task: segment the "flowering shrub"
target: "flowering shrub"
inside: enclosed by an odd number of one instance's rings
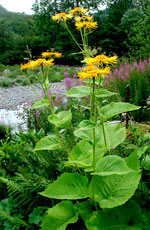
[[[63,23],[75,42],[81,50],[83,57],[83,62],[85,65],[78,74],[79,79],[85,83],[83,85],[71,87],[71,83],[66,73],[66,83],[69,90],[63,94],[71,98],[75,98],[80,105],[80,98],[89,98],[90,103],[85,106],[79,105],[85,108],[89,111],[90,115],[88,120],[84,119],[77,124],[75,128],[72,142],[75,143],[73,147],[67,144],[67,140],[62,137],[61,133],[68,129],[72,124],[72,107],[66,111],[56,111],[54,101],[56,95],[49,96],[49,83],[44,71],[41,82],[44,93],[44,98],[39,97],[40,101],[33,104],[32,108],[37,109],[46,106],[49,108],[48,122],[54,127],[55,132],[42,138],[41,140],[37,142],[34,151],[51,150],[51,151],[60,150],[66,151],[67,157],[64,163],[65,167],[69,169],[54,181],[40,194],[45,197],[62,201],[49,209],[42,223],[42,230],[65,230],[69,224],[77,223],[79,215],[86,225],[79,225],[81,229],[85,227],[90,230],[113,229],[115,225],[119,229],[139,228],[143,225],[138,204],[130,200],[138,186],[141,177],[140,166],[137,152],[133,152],[126,158],[116,155],[112,155],[112,150],[126,139],[126,129],[117,124],[110,125],[107,121],[118,114],[139,109],[137,106],[121,102],[116,103],[112,102],[102,107],[102,100],[115,94],[103,88],[103,83],[106,75],[110,74],[110,67],[118,61],[116,56],[111,57],[101,54],[94,57],[94,53],[88,45],[88,34],[97,28],[97,22],[94,22],[92,16],[87,15],[87,9],[81,9],[79,6],[68,13],[60,13],[52,17],[56,22]],[[67,24],[70,19],[74,20],[76,29],[81,33],[82,44],[78,43],[73,36]],[[46,65],[44,60],[40,65],[42,69]],[[31,64],[31,69],[36,67]],[[45,53],[46,58],[49,55]],[[73,173],[70,172],[73,167]]]
[[[142,62],[141,59],[138,64],[135,60],[132,64],[125,62],[118,68],[114,69],[114,71],[105,78],[105,84],[109,89],[114,90],[120,94],[122,100],[127,100],[128,96],[129,98],[129,102],[141,106],[141,109],[137,111],[132,114],[137,121],[148,120],[150,119],[150,115],[149,111],[147,107],[147,99],[149,98],[150,92],[150,59],[147,61],[145,58]],[[127,96],[127,91],[125,87],[129,86],[129,95]]]

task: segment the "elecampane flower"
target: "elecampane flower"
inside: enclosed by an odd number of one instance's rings
[[[74,8],[74,9],[69,11],[69,14],[73,15],[84,14],[89,10],[87,9],[83,9],[79,7],[78,7]]]
[[[43,52],[42,55],[42,57],[47,58],[45,57],[50,57],[54,56],[54,57],[58,58],[62,56],[62,54],[58,52]]]
[[[85,21],[81,22],[76,22],[75,25],[78,30],[81,30],[79,29],[84,28],[90,30],[96,29],[98,26],[97,22],[94,22]]]
[[[60,22],[66,22],[67,19],[71,19],[72,17],[72,15],[71,14],[67,14],[63,12],[61,13],[56,14],[58,15],[52,16],[52,20],[53,20],[59,23]]]

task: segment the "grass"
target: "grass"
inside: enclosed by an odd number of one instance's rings
[[[10,87],[16,85],[21,85],[23,86],[28,85],[28,80],[27,80],[25,72],[21,71],[20,66],[21,65],[16,65],[12,66],[4,65],[0,64],[0,87]],[[53,66],[50,68],[49,75],[49,80],[51,83],[54,82],[59,82],[65,78],[65,77],[69,77],[73,78],[73,75],[77,73],[77,69],[76,67],[64,66]],[[36,83],[37,82],[32,70],[28,70],[28,71],[27,75],[30,76],[32,75],[31,79],[32,83]],[[66,74],[65,76],[64,77],[64,72]],[[38,73],[40,76],[40,71]]]

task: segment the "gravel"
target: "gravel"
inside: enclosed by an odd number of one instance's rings
[[[31,87],[32,86],[12,86],[14,87],[10,87],[6,88],[0,87],[0,109],[13,110],[17,110],[17,107],[21,105],[26,102],[31,102],[39,100],[35,93],[33,91]],[[58,88],[59,89],[62,94],[65,90],[66,92],[65,86],[63,82],[59,82],[55,83],[51,83],[51,87],[52,93],[56,93]],[[40,96],[42,95],[42,91],[39,87],[39,85],[33,85],[37,88],[36,89]]]

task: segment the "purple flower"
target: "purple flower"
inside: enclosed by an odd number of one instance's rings
[[[76,78],[74,79],[78,78],[76,74],[73,74],[73,78]]]
[[[38,109],[35,109],[35,114],[37,118],[40,114]]]
[[[114,72],[114,74],[117,74],[118,73],[118,69],[115,69]]]
[[[26,103],[26,107],[30,107],[31,106],[31,102],[30,101]]]
[[[64,81],[65,85],[67,90],[71,88],[71,84],[73,84],[72,79],[70,78],[65,78]]]
[[[70,77],[69,76],[67,72],[64,72],[65,79],[66,78]]]
[[[138,65],[135,59],[133,66],[136,67],[138,67]]]
[[[126,79],[127,78],[129,78],[129,73],[127,71],[125,74]]]
[[[52,93],[51,89],[48,89],[48,97],[51,98],[52,94]]]
[[[70,88],[73,88],[75,86],[72,82],[72,84],[70,84]]]
[[[83,86],[84,84],[82,83],[84,82],[78,81],[76,85],[77,86]]]

